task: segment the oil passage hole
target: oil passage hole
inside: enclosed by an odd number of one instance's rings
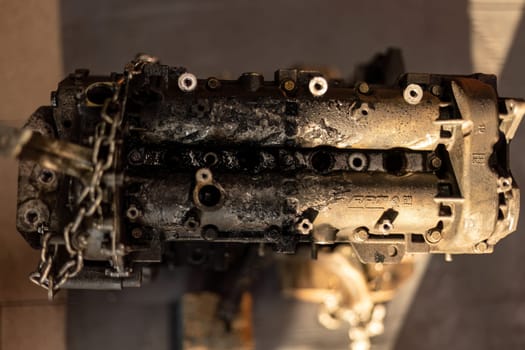
[[[311,164],[314,169],[319,172],[325,172],[331,169],[334,161],[330,153],[329,153],[325,151],[319,151],[315,153],[314,153],[311,158]]]
[[[386,171],[392,174],[400,175],[404,172],[406,165],[406,159],[404,153],[396,151],[388,153],[384,155],[384,167]]]
[[[216,187],[212,185],[205,185],[199,190],[198,197],[200,203],[205,206],[210,207],[216,206],[220,202],[221,198],[221,191]]]
[[[30,224],[34,224],[38,221],[39,217],[39,213],[33,210],[30,210],[26,212],[25,216],[26,222]]]
[[[55,176],[54,172],[50,170],[46,169],[43,169],[40,174],[39,179],[42,183],[48,184],[52,182],[54,180]]]
[[[133,207],[134,208],[130,208],[127,210],[127,214],[128,218],[133,219],[134,219],[138,218],[139,214],[139,213],[138,209]]]
[[[207,153],[204,157],[204,161],[206,165],[207,166],[209,167],[214,165],[218,162],[218,158],[216,154],[214,153]]]

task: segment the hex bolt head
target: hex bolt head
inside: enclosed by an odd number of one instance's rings
[[[442,161],[439,157],[435,156],[430,159],[430,165],[431,165],[433,169],[439,169],[442,165]]]
[[[368,238],[369,236],[367,230],[363,228],[358,228],[354,233],[354,240],[358,242],[365,242]]]
[[[442,234],[439,230],[433,229],[434,230],[430,230],[426,235],[426,238],[429,243],[434,244],[438,243],[442,238]]]
[[[216,78],[214,77],[210,77],[207,81],[207,86],[210,90],[214,90],[219,89],[221,85],[220,81]]]
[[[364,82],[360,82],[358,85],[358,89],[359,93],[364,94],[368,94],[370,92],[370,88],[368,84],[369,83]]]
[[[143,233],[141,229],[139,228],[134,228],[133,230],[132,228],[131,234],[133,238],[138,239],[142,237]]]
[[[129,161],[134,164],[138,164],[138,163],[142,162],[143,158],[142,152],[138,151],[140,150],[132,149],[134,150],[131,150],[128,156]]]
[[[282,86],[285,91],[290,92],[294,90],[296,86],[295,82],[293,80],[289,79],[288,79],[283,82]]]

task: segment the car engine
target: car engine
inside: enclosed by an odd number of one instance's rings
[[[519,191],[509,169],[509,145],[525,111],[525,101],[498,97],[495,75],[450,75],[409,73],[387,68],[397,53],[388,52],[361,69],[360,79],[343,80],[306,68],[278,69],[271,81],[256,73],[243,73],[236,81],[211,77],[201,80],[184,68],[162,65],[152,56],[140,55],[125,66],[124,72],[101,76],[80,69],[63,80],[52,94],[51,105],[38,108],[23,129],[0,126],[0,153],[20,158],[17,228],[31,246],[41,250],[41,260],[31,280],[49,291],[50,297],[61,288],[116,289],[141,286],[148,268],[162,263],[191,264],[224,271],[239,263],[250,268],[238,272],[246,278],[257,265],[246,251],[262,252],[267,247],[278,253],[293,254],[299,249],[308,249],[315,260],[320,248],[324,252],[345,247],[345,254],[361,264],[395,264],[416,253],[461,254],[490,254],[498,241],[516,230],[519,210]]]

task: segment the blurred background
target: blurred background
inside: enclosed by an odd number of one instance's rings
[[[88,68],[95,73],[118,71],[139,51],[159,56],[164,64],[185,66],[197,76],[226,75],[236,77],[246,71],[258,71],[270,79],[276,69],[301,64],[335,67],[345,76],[351,75],[355,66],[389,47],[402,48],[407,71],[468,74],[473,72],[496,73],[499,78],[499,91],[501,96],[524,97],[525,22],[522,0],[446,0],[430,2],[415,0],[390,1],[240,0],[153,0],[149,1],[127,0],[46,0],[0,0],[0,119],[20,126],[39,105],[49,104],[49,94],[66,74],[77,68]],[[85,292],[62,293],[52,304],[47,301],[45,292],[30,284],[27,277],[38,261],[37,252],[31,250],[15,231],[17,162],[0,159],[0,350],[21,349],[178,349],[176,339],[180,332],[180,285],[188,276],[171,272],[164,273],[158,282],[146,288],[122,293]],[[432,257],[423,273],[403,293],[387,318],[387,331],[377,342],[376,349],[525,349],[525,225],[519,225],[519,232],[500,242],[492,256],[455,256],[453,263],[446,263],[441,255]],[[349,341],[345,332],[318,330],[313,305],[284,299],[279,295],[275,276],[269,273],[253,289],[253,333],[257,349],[346,349]],[[519,184],[525,184],[525,162],[520,154],[525,146],[525,129],[521,127],[512,146],[512,170]]]

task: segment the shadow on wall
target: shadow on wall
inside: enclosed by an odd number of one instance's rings
[[[228,71],[236,76],[246,71],[258,71],[270,79],[276,69],[299,63],[333,65],[347,74],[351,73],[356,63],[366,61],[376,53],[391,45],[403,49],[408,69],[414,71],[448,73],[461,73],[470,72],[469,22],[466,10],[468,1],[446,1],[422,2],[417,0],[391,1],[368,1],[350,2],[343,0],[326,1],[306,0],[276,1],[204,0],[197,2],[189,0],[170,1],[164,0],[140,1],[136,0],[90,1],[61,1],[64,64],[66,73],[83,66],[99,73],[122,70],[122,65],[138,52],[147,52],[158,56],[167,64],[184,66],[200,76],[217,75]]]

